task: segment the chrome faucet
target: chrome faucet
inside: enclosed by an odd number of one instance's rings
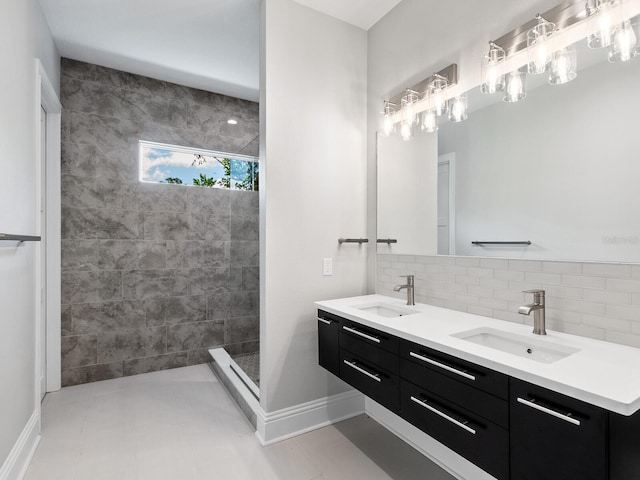
[[[527,290],[522,293],[529,293],[533,294],[533,303],[520,306],[517,313],[524,315],[529,315],[533,310],[534,314],[534,324],[533,333],[539,335],[546,335],[545,324],[545,290]]]
[[[414,275],[400,276],[407,278],[407,283],[403,285],[396,285],[393,289],[393,291],[398,292],[403,289],[407,289],[407,305],[415,305],[414,294]]]

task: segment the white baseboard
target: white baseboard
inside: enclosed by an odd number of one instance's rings
[[[353,390],[344,393],[269,413],[265,413],[261,407],[258,412],[256,436],[263,446],[270,445],[355,416],[364,413],[365,405],[364,396],[358,392]]]
[[[0,469],[0,480],[21,480],[24,476],[41,438],[39,430],[39,417],[37,409],[33,413],[11,451]]]
[[[445,470],[459,480],[497,480],[489,474],[403,419],[369,398],[365,399],[365,413]]]

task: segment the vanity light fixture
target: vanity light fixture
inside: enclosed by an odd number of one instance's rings
[[[554,85],[558,85],[568,83],[577,77],[577,53],[574,45],[572,45],[561,49],[553,53],[550,67],[549,84]]]
[[[526,72],[525,67],[511,72],[506,77],[505,94],[503,98],[504,101],[510,103],[518,102],[526,97]]]
[[[388,136],[395,131],[395,125],[393,121],[393,116],[395,112],[395,104],[385,100],[384,105],[382,127],[382,131],[384,136]]]
[[[611,45],[609,47],[609,62],[625,62],[636,56],[640,53],[640,49],[638,46],[638,35],[636,31],[637,27],[637,19],[627,20],[618,25],[615,31]]]
[[[601,48],[608,47],[612,43],[616,25],[617,23],[614,17],[614,11],[616,4],[616,0],[595,0],[595,5],[587,8],[588,18],[588,26],[591,33],[587,38],[588,48]]]
[[[505,50],[493,42],[489,42],[490,47],[488,53],[483,56],[481,60],[481,73],[482,77],[481,92],[485,94],[491,94],[504,90],[505,78],[504,73],[502,70],[504,60],[506,55]]]
[[[548,42],[549,38],[556,30],[555,24],[546,20],[540,14],[536,15],[537,25],[530,29],[527,34],[527,46],[529,59],[528,68],[528,73],[535,74],[540,74],[546,72],[551,59],[551,53]]]
[[[430,133],[436,132],[439,128],[438,123],[437,116],[436,112],[434,108],[430,108],[425,111],[423,115],[421,127],[423,131]]]
[[[463,94],[452,98],[449,102],[449,120],[453,122],[462,122],[468,118],[467,109],[467,94]]]
[[[427,92],[428,96],[437,116],[444,114],[447,110],[447,102],[443,92],[448,86],[447,78],[438,74],[434,74],[431,82],[429,83]]]

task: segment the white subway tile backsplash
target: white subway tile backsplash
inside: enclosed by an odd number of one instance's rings
[[[404,299],[404,292],[392,293],[393,285],[400,282],[399,274],[416,274],[416,301],[513,322],[532,324],[532,318],[517,314],[518,306],[531,300],[531,296],[523,294],[522,290],[542,288],[546,291],[548,329],[640,347],[640,265],[549,261],[474,257],[386,255],[378,254],[377,292]]]

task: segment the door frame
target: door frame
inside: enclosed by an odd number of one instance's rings
[[[41,61],[36,58],[35,63],[36,91],[36,193],[36,204],[39,209],[43,189],[46,197],[42,200],[45,204],[45,222],[44,229],[38,233],[47,240],[43,244],[47,251],[38,250],[36,266],[36,340],[36,401],[39,406],[41,399],[41,376],[46,373],[46,392],[52,392],[61,389],[61,179],[61,139],[62,105]],[[42,338],[41,288],[46,285],[46,338]],[[41,109],[46,112],[46,139],[41,138]],[[46,345],[46,372],[41,372],[43,345]],[[42,278],[42,261],[46,262],[46,278]],[[44,144],[45,158],[41,158]],[[36,211],[38,219],[41,211]]]
[[[455,189],[456,181],[455,183],[456,171],[456,158],[455,151],[451,153],[443,154],[438,157],[438,166],[442,164],[449,164],[449,242],[449,255],[456,255],[456,226]]]

